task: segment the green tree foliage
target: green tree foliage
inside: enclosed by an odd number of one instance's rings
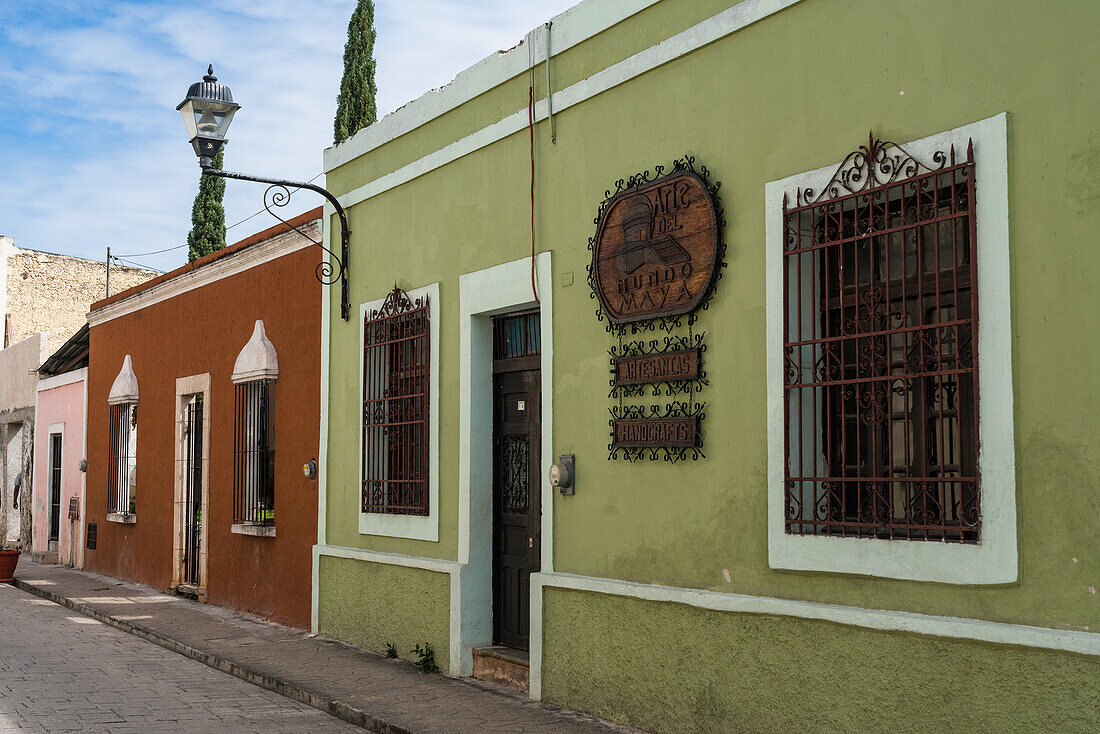
[[[376,64],[373,53],[376,34],[374,27],[374,9],[372,0],[359,0],[358,5],[351,17],[348,28],[348,36],[344,51],[344,71],[337,100],[338,104],[334,125],[334,143],[341,143],[361,129],[375,122],[377,118],[375,72]]]
[[[191,262],[203,256],[224,248],[226,231],[223,198],[225,190],[225,179],[218,177],[204,175],[200,177],[199,189],[193,204],[192,217],[192,228],[188,235],[188,261]],[[213,159],[213,168],[222,169],[224,148]]]

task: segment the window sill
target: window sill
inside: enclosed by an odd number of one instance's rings
[[[107,521],[122,524],[136,524],[136,513],[124,513],[112,512],[107,514]]]
[[[276,527],[273,525],[260,525],[245,523],[236,523],[231,526],[231,532],[235,534],[247,535],[259,537],[276,537]]]

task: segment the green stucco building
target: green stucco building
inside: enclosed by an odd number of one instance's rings
[[[319,538],[313,562],[313,631],[381,651],[429,643],[446,674],[468,676],[485,647],[529,662],[529,695],[657,732],[899,731],[1080,732],[1100,730],[1100,418],[1093,360],[1098,358],[1100,183],[1098,4],[929,0],[588,0],[324,154],[327,182],[350,216],[350,321],[341,319],[338,289],[328,293],[323,319]],[[575,456],[572,487],[552,487],[549,469]],[[671,314],[667,286],[696,308]],[[327,238],[339,226],[328,209]]]

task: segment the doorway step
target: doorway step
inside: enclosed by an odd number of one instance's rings
[[[525,692],[529,692],[529,655],[528,651],[498,645],[473,649],[473,676],[478,679],[503,684]]]
[[[49,552],[30,552],[26,554],[28,558],[39,564],[46,565],[59,565],[58,551],[51,551]]]

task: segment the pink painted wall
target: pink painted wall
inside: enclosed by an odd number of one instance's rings
[[[74,563],[79,568],[83,562],[83,549],[80,544],[80,522],[76,523],[78,539],[75,557],[70,555],[72,523],[68,519],[69,498],[81,496],[83,474],[79,471],[79,463],[84,457],[85,396],[83,379],[67,384],[42,390],[53,382],[61,382],[78,374],[74,372],[45,380],[39,383],[35,429],[32,522],[33,527],[32,550],[38,552],[48,551],[49,527],[50,478],[49,449],[51,433],[62,432],[61,481],[61,505],[59,523],[58,562],[64,564]],[[63,429],[58,429],[56,424],[63,424]]]

